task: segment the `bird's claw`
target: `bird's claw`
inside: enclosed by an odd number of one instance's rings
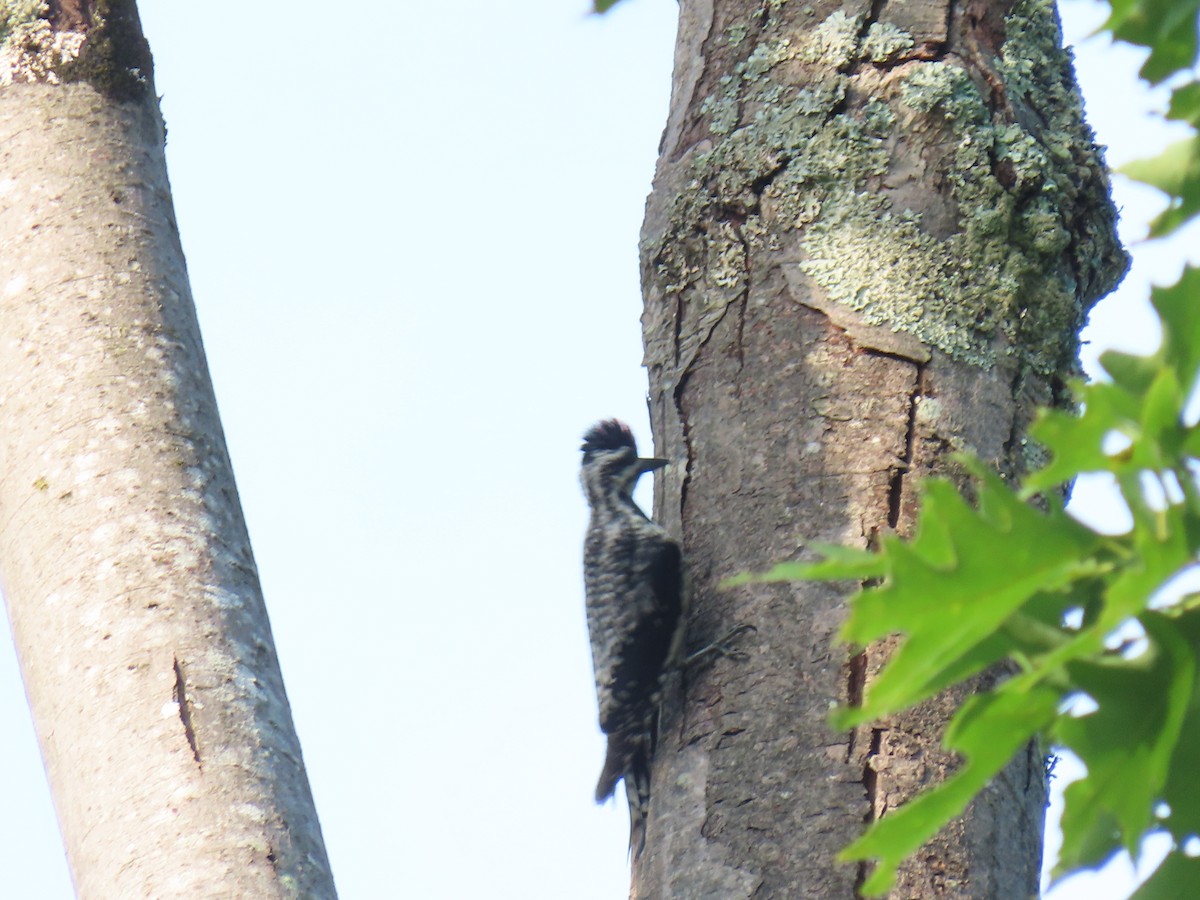
[[[720,639],[688,655],[684,661],[684,667],[693,665],[710,657],[717,656],[727,657],[736,661],[745,661],[750,657],[748,652],[731,646],[732,642],[741,635],[750,632],[757,632],[757,628],[753,625],[748,623],[741,623],[733,628]]]

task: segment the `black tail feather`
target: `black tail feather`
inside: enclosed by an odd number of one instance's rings
[[[650,783],[649,760],[644,758],[642,764],[626,774],[625,784],[630,816],[629,852],[635,860],[645,848],[646,834],[650,797]]]
[[[618,734],[609,734],[605,763],[596,788],[595,797],[597,803],[603,803],[615,794],[617,782],[624,780],[630,815],[630,851],[635,859],[644,848],[646,836],[646,826],[650,797],[650,735],[639,736],[634,741]]]

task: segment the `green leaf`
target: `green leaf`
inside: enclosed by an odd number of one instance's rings
[[[1184,172],[1191,162],[1195,152],[1195,139],[1190,137],[1173,143],[1156,156],[1132,161],[1121,167],[1118,171],[1134,179],[1155,187],[1172,196],[1178,196],[1184,182]]]
[[[1172,205],[1151,223],[1150,237],[1161,237],[1176,229],[1200,210],[1200,138],[1193,136],[1171,145],[1158,156],[1134,161],[1122,166],[1118,171],[1132,178],[1162,190],[1172,198]]]
[[[1154,593],[1165,583],[1194,562],[1195,550],[1189,544],[1185,525],[1186,511],[1177,504],[1157,511],[1129,498],[1130,488],[1122,487],[1134,518],[1133,530],[1127,541],[1132,551],[1127,561],[1110,580],[1104,596],[1104,609],[1096,626],[1106,635],[1127,620],[1143,611]]]
[[[1170,470],[1179,460],[1179,455],[1185,436],[1180,426],[1183,407],[1186,398],[1175,372],[1164,367],[1157,375],[1143,398],[1137,438],[1128,457],[1129,467],[1158,472]]]
[[[1173,120],[1187,122],[1194,126],[1200,127],[1200,82],[1193,81],[1175,89],[1172,93],[1167,116]]]
[[[1087,766],[1088,776],[1067,787],[1062,825],[1063,841],[1057,872],[1099,863],[1111,853],[1118,834],[1129,852],[1134,853],[1151,822],[1155,804],[1160,800],[1180,734],[1193,698],[1197,670],[1191,647],[1177,625],[1164,615],[1148,612],[1139,617],[1148,637],[1150,649],[1133,660],[1118,656],[1069,662],[1066,668],[1073,681],[1099,708],[1085,716],[1060,718],[1052,730],[1056,743],[1072,748]]]
[[[1197,52],[1196,21],[1200,0],[1111,0],[1112,13],[1104,27],[1110,29],[1117,39],[1149,47],[1152,51],[1140,72],[1140,76],[1156,84],[1181,69],[1189,68],[1195,60]]]
[[[1189,266],[1185,268],[1179,280],[1173,286],[1152,288],[1151,301],[1163,325],[1163,346],[1161,352],[1167,362],[1173,369],[1180,383],[1183,403],[1195,388],[1200,368],[1200,269]]]
[[[598,14],[603,14],[607,12],[621,0],[595,0],[593,7],[593,11]]]
[[[856,599],[841,634],[841,640],[861,645],[898,631],[908,635],[878,678],[870,685],[862,707],[841,709],[834,718],[835,727],[845,727],[891,713],[929,696],[945,683],[943,672],[954,668],[956,674],[977,671],[995,658],[997,646],[988,639],[1034,596],[1068,589],[1072,581],[1095,573],[1090,559],[1101,539],[1060,510],[1045,514],[1020,501],[999,477],[972,463],[978,478],[979,511],[971,508],[947,481],[927,481],[916,535],[910,544],[887,540],[882,550],[889,567],[881,585],[864,590]]]
[[[1155,355],[1139,356],[1109,351],[1099,359],[1112,381],[1074,387],[1084,411],[1077,416],[1061,411],[1043,411],[1031,429],[1031,435],[1051,452],[1051,462],[1025,480],[1023,496],[1031,496],[1067,482],[1083,472],[1106,471],[1119,475],[1149,470],[1182,471],[1188,457],[1197,455],[1200,442],[1195,428],[1184,428],[1182,415],[1189,396],[1196,390],[1200,369],[1200,270],[1188,267],[1175,285],[1152,289],[1151,300],[1163,324],[1163,343]],[[1131,445],[1115,453],[1105,453],[1105,440],[1114,432],[1131,440]]]
[[[719,586],[724,589],[751,583],[765,583],[787,581],[826,580],[865,580],[882,577],[885,571],[885,562],[879,555],[871,551],[846,546],[823,544],[814,544],[811,549],[821,554],[823,558],[819,560],[782,563],[763,573],[745,573],[733,576],[722,581]]]
[[[1180,843],[1192,835],[1200,834],[1200,778],[1196,777],[1200,764],[1200,683],[1194,685],[1188,709],[1171,762],[1170,771],[1163,794],[1171,810],[1163,823]],[[1194,658],[1200,650],[1200,610],[1192,608],[1173,612],[1171,616],[1181,634],[1188,643]]]
[[[1030,497],[1071,481],[1082,472],[1113,471],[1118,462],[1104,450],[1104,442],[1110,433],[1117,432],[1131,438],[1138,409],[1137,399],[1118,386],[1110,384],[1093,384],[1078,392],[1087,401],[1080,415],[1059,410],[1042,410],[1030,429],[1030,435],[1051,453],[1051,460],[1040,470],[1027,476],[1023,483],[1022,496]]]
[[[1170,853],[1159,867],[1143,885],[1131,896],[1129,900],[1181,900],[1195,895],[1200,878],[1200,859],[1185,855],[1177,850]]]

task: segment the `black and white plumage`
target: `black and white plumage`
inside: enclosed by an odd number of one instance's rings
[[[595,424],[584,436],[581,481],[592,512],[583,548],[586,603],[601,727],[608,739],[606,760],[594,795],[599,803],[612,796],[618,782],[624,779],[631,817],[630,846],[635,856],[643,847],[650,792],[650,765],[655,746],[657,718],[665,674],[679,661],[686,617],[680,548],[659,525],[650,520],[633,501],[632,492],[641,475],[665,465],[667,460],[640,458],[629,427],[614,419]]]

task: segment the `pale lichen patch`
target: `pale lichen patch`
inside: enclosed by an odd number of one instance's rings
[[[906,59],[914,39],[894,26],[871,23],[836,12],[819,25],[763,40],[704,104],[714,140],[691,155],[691,169],[660,230],[647,233],[644,251],[668,294],[682,293],[706,311],[729,303],[749,282],[734,270],[762,249],[796,263],[825,298],[853,309],[865,323],[902,331],[961,360],[986,368],[1003,355],[1018,354],[1021,366],[1043,373],[1071,370],[1076,356],[1076,335],[1088,308],[1114,285],[1125,269],[1125,256],[1116,242],[1102,159],[1091,141],[1050,0],[1018,0],[1006,22],[1006,37],[989,78],[976,78],[953,53],[941,60]],[[902,151],[899,142],[916,140],[932,148],[919,154]],[[931,188],[943,191],[941,204],[927,204]],[[698,329],[713,319],[704,313],[691,320]]]
[[[0,47],[0,85],[41,82],[53,84],[61,83],[56,69],[78,57],[86,37],[81,31],[55,31],[44,17],[49,7],[44,3],[8,4],[7,9],[0,10],[0,34],[4,34]]]
[[[862,53],[867,60],[877,64],[892,62],[898,59],[913,49],[915,45],[912,35],[889,23],[874,22],[869,27],[862,44]]]
[[[862,15],[848,16],[839,8],[817,27],[807,31],[795,41],[794,56],[799,62],[824,66],[840,71],[849,67],[859,54],[859,35],[863,22]]]

